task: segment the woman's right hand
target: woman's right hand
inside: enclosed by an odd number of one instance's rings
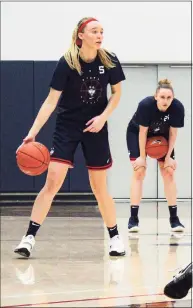
[[[29,134],[23,139],[23,143],[17,148],[16,153],[17,153],[20,147],[24,144],[35,141],[35,136],[34,136],[30,134]]]
[[[133,167],[135,171],[139,169],[141,167],[145,167],[146,169],[146,158],[140,157],[138,157],[133,163]]]

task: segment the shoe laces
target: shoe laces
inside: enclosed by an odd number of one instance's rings
[[[120,240],[120,236],[118,235],[116,235],[110,239],[113,241],[117,241]]]

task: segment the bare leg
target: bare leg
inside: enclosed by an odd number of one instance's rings
[[[145,169],[146,168],[142,167],[137,170],[138,171],[133,171],[132,179],[131,183],[130,192],[130,201],[131,205],[139,205],[142,197],[142,193],[143,181],[145,177]]]
[[[116,212],[114,202],[111,196],[109,195],[107,187],[107,171],[105,170],[89,170],[89,178],[91,187],[94,194],[97,200],[99,209],[102,217],[107,227],[112,227],[116,225]]]
[[[99,209],[104,222],[105,223],[109,233],[110,239],[110,250],[109,252],[110,256],[121,256],[125,255],[125,250],[122,241],[119,236],[117,227],[116,222],[116,211],[114,202],[111,196],[109,195],[107,185],[107,174],[106,170],[89,170],[89,174],[90,184],[93,192],[97,200]]]
[[[167,200],[169,208],[170,216],[170,220],[171,230],[175,232],[175,231],[179,232],[184,231],[184,227],[181,223],[177,214],[177,192],[175,178],[174,176],[175,172],[171,167],[165,168],[163,168],[164,164],[164,162],[159,162],[160,171],[163,179],[164,184],[164,188],[165,196]]]
[[[49,211],[52,202],[54,197],[62,185],[63,181],[66,176],[69,166],[65,164],[63,164],[56,162],[51,162],[49,166],[46,182],[44,186],[38,195],[33,206],[31,217],[31,219],[27,233],[22,239],[19,245],[15,248],[14,252],[25,257],[29,257],[33,248],[35,244],[35,236],[40,226],[45,219]]]
[[[177,194],[176,183],[174,173],[175,175],[175,171],[170,167],[164,169],[163,166],[164,166],[164,162],[159,162],[160,171],[163,179],[165,196],[167,200],[168,204],[168,206],[176,205]]]
[[[138,223],[139,225],[138,212],[140,203],[142,196],[143,181],[145,177],[145,173],[146,169],[145,167],[141,167],[137,170],[133,170],[133,174],[131,183],[130,194],[130,195],[131,215],[129,219],[128,226],[128,231],[131,232],[138,232],[139,230],[139,228]]]
[[[46,182],[44,186],[36,198],[35,203],[34,203],[31,216],[31,220],[39,224],[42,224],[46,217],[50,209],[51,205],[52,202],[57,192],[58,192],[62,185],[67,173],[69,167],[68,165],[56,162],[51,162],[49,166]]]

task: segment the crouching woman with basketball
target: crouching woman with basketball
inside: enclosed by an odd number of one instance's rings
[[[164,185],[165,196],[167,200],[169,208],[171,231],[183,231],[184,227],[180,222],[177,213],[177,209],[176,200],[177,196],[176,188],[176,184],[174,176],[176,168],[176,163],[174,159],[174,150],[177,134],[177,129],[184,126],[184,108],[181,102],[174,97],[174,92],[171,84],[167,79],[159,81],[156,91],[155,96],[149,96],[143,99],[139,104],[137,110],[128,125],[127,132],[127,144],[131,162],[133,167],[133,172],[130,195],[131,207],[131,216],[128,223],[128,232],[137,232],[139,229],[139,223],[138,214],[139,206],[142,195],[142,188],[146,170],[146,153],[145,149],[147,138],[154,136],[164,136],[168,141],[169,147],[166,156],[158,160],[160,171],[163,179]]]

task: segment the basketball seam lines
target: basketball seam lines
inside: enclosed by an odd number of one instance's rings
[[[40,160],[36,158],[35,158],[32,156],[28,154],[27,154],[24,152],[20,150],[19,151],[19,152],[34,159],[35,160],[36,160],[42,163],[43,166],[43,164],[48,165],[48,164],[44,162],[46,161],[43,162]],[[33,168],[37,168],[39,167],[35,167]],[[25,167],[24,165],[23,167]],[[41,153],[42,153],[42,152],[41,151]],[[19,162],[19,164],[20,164],[20,163]],[[21,166],[22,166],[22,165],[21,164]]]
[[[146,149],[152,148],[163,147],[164,146],[165,147],[167,145],[159,145],[157,146],[152,146],[154,147],[150,146],[146,147]]]
[[[45,165],[47,164],[43,164],[41,165],[36,167],[32,167],[20,164],[20,163],[17,164],[21,167],[33,169],[39,168]]]
[[[41,150],[38,146],[37,147],[35,143],[34,142],[34,147],[36,147],[41,153],[44,159],[44,163],[45,162],[45,158],[44,155]]]

